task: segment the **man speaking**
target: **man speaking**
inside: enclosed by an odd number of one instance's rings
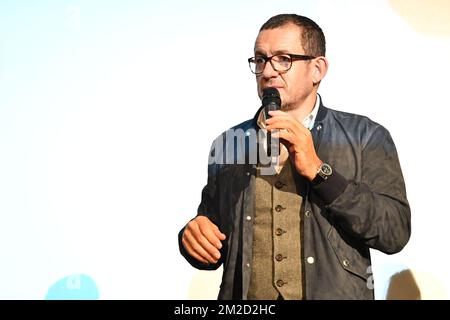
[[[382,126],[363,116],[338,111],[325,107],[318,90],[320,83],[327,73],[328,62],[325,56],[325,37],[320,27],[311,19],[293,14],[281,14],[271,18],[261,27],[254,46],[254,56],[248,59],[251,71],[256,75],[259,98],[272,96],[280,101],[279,110],[269,110],[265,102],[252,119],[239,124],[217,138],[212,147],[210,156],[215,159],[208,164],[208,178],[196,216],[179,233],[180,252],[190,264],[199,269],[214,270],[223,264],[223,277],[218,299],[374,299],[374,293],[370,282],[371,272],[370,247],[388,254],[399,252],[408,242],[410,235],[410,210],[395,145],[388,131]],[[236,137],[229,138],[231,132],[245,132],[244,141],[236,142]]]

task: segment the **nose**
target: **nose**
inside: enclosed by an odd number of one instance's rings
[[[269,79],[278,76],[278,71],[275,70],[272,65],[271,61],[267,61],[267,62],[264,67],[263,71],[260,75],[266,79]]]

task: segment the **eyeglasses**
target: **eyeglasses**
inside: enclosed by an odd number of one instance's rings
[[[280,72],[284,72],[288,71],[291,67],[293,61],[300,60],[311,60],[317,57],[307,55],[287,54],[279,54],[269,57],[260,56],[248,58],[248,61],[251,72],[257,75],[262,74],[267,63],[269,60],[274,70]]]

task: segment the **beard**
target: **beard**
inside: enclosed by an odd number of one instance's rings
[[[293,110],[297,107],[291,103],[282,103],[281,106],[280,110],[285,112]]]

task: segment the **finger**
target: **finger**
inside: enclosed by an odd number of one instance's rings
[[[226,239],[226,235],[221,232],[217,226],[216,225],[214,229],[213,227],[213,231],[218,239],[222,241]]]
[[[270,124],[281,120],[289,120],[295,122],[299,122],[296,119],[289,115],[276,115],[278,116],[273,116],[265,120],[266,124]]]
[[[208,254],[217,259],[221,258],[220,257],[220,252],[218,251],[222,246],[221,242],[216,236],[212,230],[218,227],[209,220],[192,223],[193,231],[193,235],[197,241]],[[217,246],[213,245],[217,243]]]
[[[296,138],[296,136],[292,133],[288,131],[277,131],[273,133],[272,134],[272,138],[275,139],[283,140],[283,139],[287,141],[292,145],[297,141]]]
[[[192,247],[188,242],[184,236],[183,235],[182,242],[185,248],[192,257],[201,262],[205,264],[209,264],[209,261],[203,258],[203,257],[196,253]]]
[[[288,114],[283,114],[285,115],[275,116],[277,117],[272,117],[266,120],[266,127],[272,128],[275,123],[277,126],[281,124],[285,126],[286,128],[299,133],[307,134],[310,132],[309,129],[305,128],[305,126],[296,119],[290,115]],[[296,129],[298,130],[293,130]]]
[[[280,125],[284,125],[287,128],[296,128],[300,129],[300,128],[304,127],[300,122],[293,118],[289,116],[282,116],[278,117],[273,117],[267,120],[266,121],[266,127],[271,127],[269,126],[275,127]]]
[[[218,227],[208,219],[206,218],[200,218],[202,219],[198,220],[198,225],[201,232],[206,239],[218,249],[222,249],[222,245],[221,240],[225,240],[226,236],[222,233],[220,231]]]
[[[269,113],[269,115],[274,116],[283,115],[287,115],[289,114],[285,112],[280,110],[271,110],[267,113]]]
[[[285,131],[277,131],[277,133],[273,133],[272,136],[273,139],[279,139],[279,140],[282,144],[286,146],[287,149],[290,153],[299,151],[301,148],[301,144],[300,146],[298,137],[289,132]]]
[[[215,231],[215,229],[208,227],[210,228],[203,228],[202,227],[201,232],[204,238],[209,244],[213,245],[216,249],[220,249],[222,248],[222,244],[219,237],[218,236]]]
[[[296,151],[295,146],[293,145],[291,145],[288,149],[290,153],[295,153]]]
[[[218,259],[220,258],[220,253],[218,249],[222,249],[222,244],[219,239],[216,235],[213,228],[209,227],[208,228],[202,227],[204,228],[200,228],[201,235],[198,235],[196,239],[209,254]]]
[[[206,240],[202,235],[198,236],[199,235],[195,236],[195,234],[190,232],[190,230],[185,230],[184,234],[187,241],[191,246],[194,252],[195,252],[202,257],[207,260],[211,263],[217,263],[217,262],[220,257],[220,252],[218,258],[213,257],[210,253],[204,246],[207,241]],[[218,252],[210,243],[208,247],[211,247]],[[200,242],[196,239],[201,238]]]
[[[272,117],[270,123],[268,119],[268,121],[266,127],[267,130],[271,131],[275,129],[284,130],[282,129],[287,129],[287,130],[299,135],[302,134],[301,124],[297,121],[289,118],[280,118],[276,119]]]

